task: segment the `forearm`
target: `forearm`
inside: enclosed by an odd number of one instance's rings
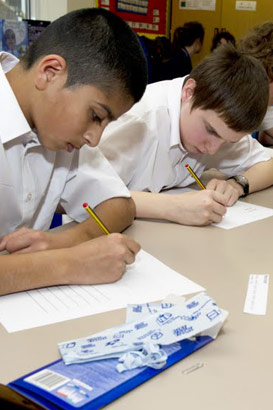
[[[273,183],[273,158],[268,161],[261,162],[256,164],[250,168],[245,172],[242,175],[246,176],[249,182],[249,193],[259,191],[268,187],[272,185]]]
[[[130,191],[131,195],[135,203],[136,207],[136,217],[139,218],[163,219],[168,219],[168,205],[170,201],[170,195],[166,194],[162,194],[149,192],[135,191]]]
[[[47,251],[18,255],[0,255],[0,295],[6,294],[42,287],[64,284],[68,284],[68,276],[67,276],[69,265],[68,259],[69,255],[65,255],[66,250],[50,250],[52,251]]]
[[[140,192],[134,191],[130,193],[136,204],[136,211],[137,217],[141,218],[162,219],[186,225],[205,225],[214,222],[219,222],[226,210],[224,203],[224,196],[220,193],[210,190],[199,190],[177,194],[170,194],[158,193]]]
[[[135,262],[135,256],[140,249],[139,244],[132,239],[118,233],[113,234],[87,241],[77,246],[71,248],[50,250],[20,254],[4,255],[0,256],[0,295],[37,288],[51,286],[71,284],[97,284],[114,282],[120,279],[125,271],[127,265]]]
[[[133,222],[135,215],[135,205],[133,200],[130,198],[117,197],[119,198],[112,198],[100,204],[94,209],[97,215],[108,229],[111,233],[124,231]],[[70,247],[100,236],[105,235],[104,233],[95,221],[89,216],[86,221],[71,228],[63,232],[52,234],[54,244],[53,248],[61,248]]]

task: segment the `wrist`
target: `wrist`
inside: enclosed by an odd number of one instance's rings
[[[67,248],[63,249],[58,249],[51,251],[53,256],[54,266],[58,266],[56,270],[55,269],[56,275],[55,279],[58,285],[69,285],[75,283],[75,273],[79,267],[77,265],[77,261],[75,257],[73,248]]]
[[[232,178],[231,180],[227,182],[238,192],[238,198],[239,198],[244,195],[243,187],[234,180]]]
[[[235,188],[238,191],[239,197],[244,197],[248,195],[249,191],[249,182],[247,178],[243,175],[236,175],[227,179]]]

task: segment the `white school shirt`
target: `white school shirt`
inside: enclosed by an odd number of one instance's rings
[[[195,181],[185,168],[185,164],[189,164],[196,174],[200,177],[203,171],[210,168],[215,168],[229,176],[240,174],[256,163],[270,159],[271,157],[264,148],[250,136],[243,137],[237,144],[225,144],[214,156],[188,153],[181,144],[179,127],[181,92],[183,83],[186,77],[167,81],[163,81],[148,85],[142,99],[116,121],[108,125],[104,130],[99,147],[130,190],[135,190],[156,192],[174,187],[185,187]]]
[[[0,53],[0,197],[1,201],[0,212],[0,237],[22,226],[43,230],[48,229],[56,207],[60,203],[70,217],[79,222],[89,217],[81,205],[86,201],[93,207],[106,200],[113,197],[129,197],[130,195],[127,189],[98,148],[83,147],[80,151],[69,153],[63,150],[56,152],[47,149],[41,145],[37,136],[30,128],[4,73],[8,71],[17,64],[18,60],[13,56],[7,53]],[[78,169],[79,153],[81,158],[82,168]]]

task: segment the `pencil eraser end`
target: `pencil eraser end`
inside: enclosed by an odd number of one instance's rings
[[[85,208],[88,207],[88,203],[83,203],[83,207]]]
[[[189,166],[189,164],[185,164],[185,167],[188,168]]]

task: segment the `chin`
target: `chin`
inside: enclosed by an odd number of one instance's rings
[[[61,149],[65,149],[63,148],[59,148],[53,145],[49,144],[42,144],[43,146],[44,147],[49,150],[51,151],[55,151],[55,152]]]

